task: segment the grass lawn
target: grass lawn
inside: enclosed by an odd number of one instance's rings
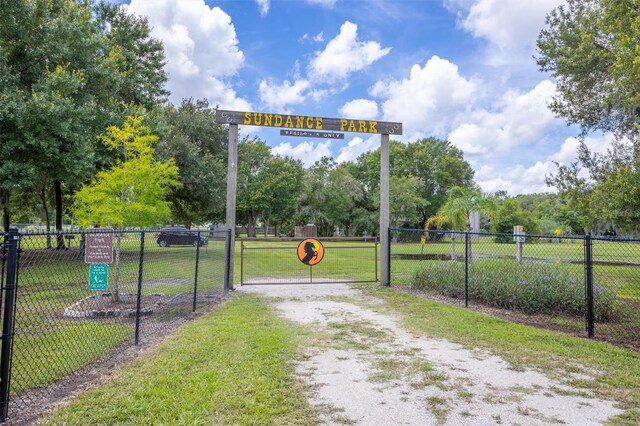
[[[273,242],[263,241],[245,241],[236,243],[235,260],[235,282],[239,283],[241,279],[245,282],[253,279],[268,278],[272,279],[297,277],[295,278],[309,279],[311,274],[315,277],[329,278],[339,280],[376,281],[378,264],[379,246],[372,242],[349,241],[345,242],[327,241],[322,243],[325,249],[323,260],[312,267],[302,264],[297,256],[298,241]]]
[[[77,320],[62,316],[65,309],[73,303],[96,293],[88,290],[88,268],[78,247],[67,250],[44,250],[46,239],[42,236],[24,236],[21,242],[22,251],[20,262],[11,389],[12,395],[18,395],[28,389],[42,388],[98,359],[105,353],[133,339],[133,320],[121,317],[93,320]],[[155,243],[155,235],[148,233],[145,240],[143,276],[143,306],[146,294],[161,293],[168,296],[193,292],[195,269],[195,246],[162,248]],[[224,281],[224,242],[211,240],[209,245],[200,247],[198,290],[199,294],[210,289],[222,289]],[[120,255],[120,292],[135,294],[137,289],[140,241],[138,234],[125,234]],[[112,290],[116,267],[114,262],[109,267],[110,288]],[[181,306],[185,316],[190,310],[190,306]],[[145,325],[149,317],[143,317],[141,322]]]
[[[420,333],[461,344],[466,347],[487,349],[512,363],[515,367],[533,367],[566,381],[573,386],[594,390],[600,396],[618,401],[627,411],[623,416],[615,420],[613,424],[635,425],[640,424],[640,352],[616,347],[605,343],[572,337],[561,333],[543,330],[491,317],[468,310],[431,301],[377,286],[358,286],[367,294],[384,300],[392,311],[400,313],[406,326]],[[566,379],[573,373],[583,373],[596,376],[596,380]]]
[[[264,300],[253,296],[240,296],[230,301],[215,312],[186,325],[154,353],[118,371],[114,379],[84,394],[67,406],[45,419],[44,424],[312,424],[316,421],[316,413],[307,405],[301,383],[294,377],[291,362],[300,356],[299,348],[311,331],[281,320],[272,313]],[[540,370],[577,388],[593,390],[598,396],[617,401],[627,412],[611,422],[618,425],[634,425],[640,423],[640,353],[605,344],[516,324],[467,310],[438,303],[373,285],[358,285],[365,294],[385,302],[370,305],[400,316],[405,326],[417,333],[458,343],[468,348],[483,348],[503,357],[516,369],[529,367]],[[585,374],[596,378],[587,381]]]
[[[115,379],[84,394],[71,404],[45,420],[44,424],[54,425],[117,424],[172,424],[195,425],[228,424],[315,424],[315,414],[306,401],[301,383],[294,377],[291,362],[297,355],[297,349],[305,334],[304,330],[297,328],[274,316],[263,299],[247,296],[241,296],[231,300],[213,313],[184,326],[154,353],[117,372]]]
[[[60,314],[70,304],[92,294],[87,288],[88,269],[78,248],[62,251],[42,249],[46,240],[40,236],[23,237],[17,311],[12,383],[12,392],[16,394],[28,389],[43,387],[95,360],[102,354],[132,338],[131,323],[105,321],[85,323],[63,318]],[[143,294],[160,293],[167,295],[193,292],[195,247],[180,247],[160,248],[155,241],[155,235],[148,233],[145,241]],[[244,253],[245,257],[241,266],[241,243],[237,243],[235,249],[235,282],[239,284],[241,271],[245,281],[254,278],[308,278],[311,269],[299,261],[296,255],[297,242],[272,242],[246,241]],[[375,256],[380,249],[371,242],[327,242],[324,261],[313,267],[313,277],[353,280],[374,280],[377,266]],[[594,276],[597,282],[615,290],[620,300],[628,300],[635,304],[640,298],[640,268],[627,265],[594,265]],[[198,291],[222,288],[224,280],[224,241],[210,240],[209,245],[200,248]],[[120,270],[121,291],[135,294],[138,271],[139,240],[136,233],[128,234],[122,245]],[[583,247],[579,241],[557,244],[544,243],[525,244],[524,256],[550,256],[571,260],[581,258]],[[601,258],[626,253],[625,261],[629,261],[628,251],[640,251],[640,245],[599,242],[594,247],[594,256],[599,252]],[[420,261],[392,258],[393,285],[407,281]],[[472,246],[475,254],[508,253],[515,251],[514,244],[498,244],[489,239],[481,239]],[[392,245],[392,253],[419,254],[421,247],[419,243]],[[449,254],[450,243],[432,242],[424,247],[431,253]],[[569,324],[556,324],[573,329],[584,327],[580,319],[561,319]],[[613,325],[597,325],[596,332],[617,332]],[[640,322],[637,308],[632,316],[624,320],[634,324]],[[568,264],[578,275],[582,275],[582,264]],[[615,325],[626,329],[627,325],[621,322]],[[461,251],[465,248],[459,242],[456,247]],[[110,277],[115,273],[112,263]]]

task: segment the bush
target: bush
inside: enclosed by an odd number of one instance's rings
[[[585,289],[583,276],[578,268],[558,262],[553,263],[521,264],[514,261],[501,259],[502,260],[476,260],[469,265],[469,300],[489,306],[521,311],[527,314],[546,314],[563,313],[581,316],[585,314]],[[412,278],[412,284],[415,288],[455,298],[464,298],[464,262],[440,261],[418,268]],[[615,292],[594,283],[594,313],[596,321],[607,321],[614,318]]]

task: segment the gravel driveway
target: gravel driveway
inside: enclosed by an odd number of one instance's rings
[[[318,338],[308,339],[302,356],[296,365],[296,372],[309,386],[309,402],[320,409],[325,424],[390,425],[544,425],[548,424],[597,425],[622,412],[613,402],[597,399],[583,389],[574,389],[537,371],[514,367],[504,360],[486,351],[466,349],[449,341],[414,334],[403,328],[399,320],[382,301],[366,296],[359,291],[343,284],[304,284],[300,285],[268,285],[242,286],[238,291],[265,295],[271,298],[273,306],[288,320],[311,327]]]

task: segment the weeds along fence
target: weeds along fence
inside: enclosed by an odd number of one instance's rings
[[[390,284],[421,292],[431,298],[451,304],[468,307],[495,316],[518,322],[603,340],[640,350],[640,240],[602,238],[589,236],[548,236],[478,233],[392,229],[390,233]]]
[[[229,286],[230,231],[187,231],[190,241],[177,241],[160,247],[159,230],[122,231],[118,230],[93,230],[85,232],[43,233],[21,233],[16,229],[2,235],[1,262],[1,283],[2,337],[0,353],[0,420],[23,417],[62,387],[72,385],[81,371],[91,365],[107,364],[111,358],[125,349],[165,332],[222,299]]]

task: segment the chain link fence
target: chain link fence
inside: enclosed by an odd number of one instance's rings
[[[466,307],[508,320],[608,341],[619,345],[640,349],[640,240],[625,240],[585,236],[557,236],[498,234],[392,229],[390,233],[391,249],[391,284],[442,302]]]
[[[185,229],[181,240],[174,239],[167,245],[161,230],[94,230],[86,232],[46,233],[4,233],[2,248],[2,349],[0,361],[0,405],[2,419],[20,417],[44,402],[63,387],[73,385],[76,375],[91,366],[101,363],[109,363],[114,356],[132,346],[161,335],[223,299],[229,286],[228,267],[230,232],[226,230],[212,232]]]

